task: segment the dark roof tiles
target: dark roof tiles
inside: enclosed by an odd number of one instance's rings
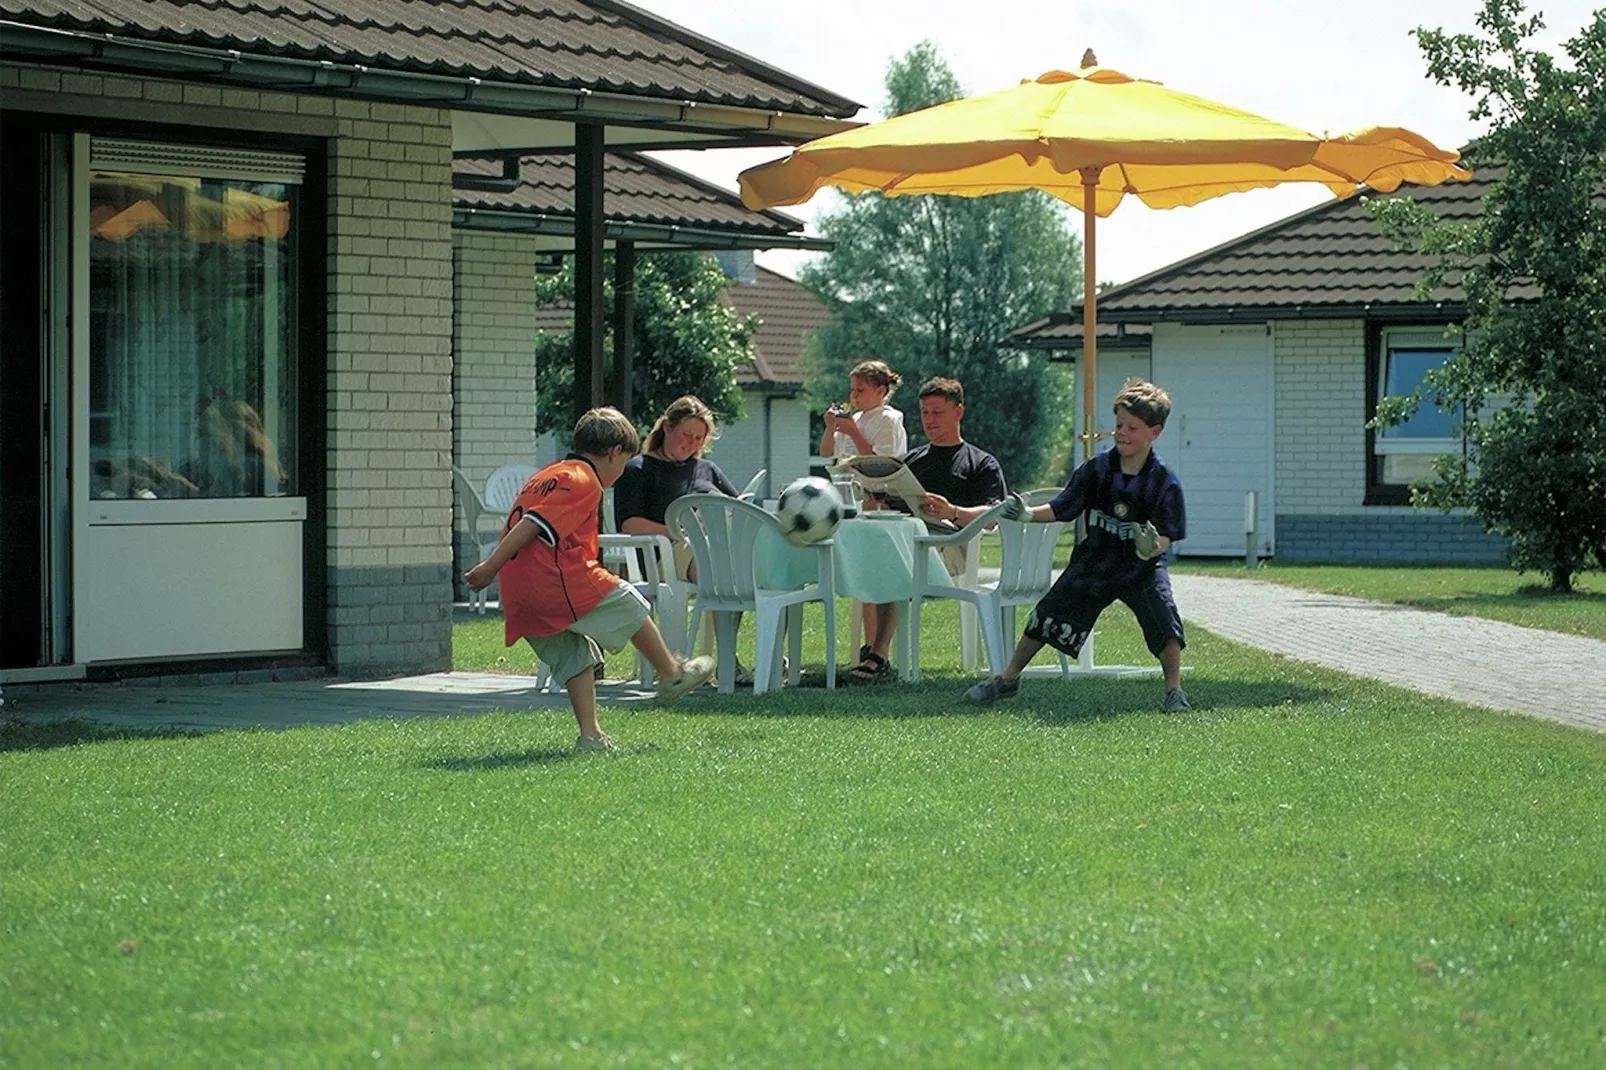
[[[803,222],[778,211],[755,212],[744,207],[737,196],[649,158],[629,153],[607,153],[604,165],[604,205],[608,219],[679,226],[741,231],[746,234],[784,236],[802,231]],[[575,199],[575,175],[572,156],[566,152],[529,155],[520,160],[521,185],[509,192],[455,189],[453,202],[459,206],[487,210],[573,216]],[[456,174],[500,177],[502,164],[495,160],[459,159],[453,162]]]
[[[1110,290],[1098,297],[1101,339],[1108,322],[1150,323],[1161,319],[1218,318],[1227,313],[1318,314],[1324,309],[1351,310],[1368,306],[1414,306],[1424,302],[1412,293],[1434,258],[1394,248],[1360,196],[1322,204]],[[1466,221],[1476,218],[1491,184],[1503,174],[1501,167],[1480,168],[1473,180],[1432,187],[1404,187],[1398,195],[1411,197],[1447,220]],[[1080,337],[1080,305],[1066,312],[1017,329],[1011,340],[1028,343]],[[1445,288],[1425,299],[1429,302],[1459,302],[1453,275]]]
[[[35,26],[119,36],[141,40],[379,67],[403,71],[466,76],[563,88],[575,88],[841,118],[852,116],[860,105],[617,0],[0,0],[0,17]]]
[[[759,380],[799,386],[804,380],[801,357],[809,336],[829,320],[829,310],[812,292],[794,280],[761,266],[755,266],[756,282],[749,284],[732,284],[721,292],[722,298],[740,314],[757,314],[758,323],[754,338],[756,366],[738,370],[738,381],[747,382]]]

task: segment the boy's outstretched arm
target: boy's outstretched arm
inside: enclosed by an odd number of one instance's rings
[[[500,570],[517,552],[540,537],[540,530],[532,517],[525,516],[501,539],[490,557],[480,562],[465,572],[465,581],[471,590],[477,591],[485,588],[493,581]]]

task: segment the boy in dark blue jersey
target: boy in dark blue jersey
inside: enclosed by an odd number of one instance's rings
[[[1065,489],[1050,503],[1032,508],[1018,495],[1011,495],[1001,515],[1006,519],[1067,523],[1085,515],[1087,529],[1060,578],[1034,608],[1005,671],[968,689],[967,698],[978,703],[1016,695],[1021,672],[1045,644],[1076,658],[1101,612],[1117,598],[1131,608],[1140,623],[1149,650],[1161,661],[1165,682],[1164,710],[1172,712],[1190,708],[1180,684],[1180,659],[1185,640],[1182,622],[1173,598],[1163,554],[1173,542],[1185,538],[1185,513],[1182,489],[1177,478],[1151,450],[1172,409],[1168,393],[1146,380],[1129,379],[1114,400],[1114,448],[1078,466]]]

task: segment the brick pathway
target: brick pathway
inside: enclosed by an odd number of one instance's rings
[[[1467,616],[1455,616],[1343,596],[1315,593],[1258,581],[1172,573],[1172,584],[1185,621],[1254,647],[1472,705],[1525,714],[1606,733],[1606,642]]]

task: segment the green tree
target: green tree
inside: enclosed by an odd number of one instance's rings
[[[1447,222],[1406,198],[1373,205],[1386,233],[1438,258],[1418,289],[1426,295],[1458,276],[1466,297],[1465,343],[1415,394],[1379,405],[1378,426],[1401,421],[1428,399],[1461,413],[1466,455],[1439,458],[1433,480],[1413,487],[1413,500],[1422,507],[1469,508],[1488,531],[1508,536],[1515,568],[1543,572],[1556,592],[1570,591],[1574,575],[1606,564],[1606,203],[1606,10],[1565,44],[1565,64],[1527,44],[1543,23],[1526,15],[1522,0],[1483,0],[1475,35],[1420,29],[1414,31],[1435,81],[1465,90],[1476,101],[1470,115],[1490,126],[1468,155],[1473,167],[1503,167],[1475,221]]]
[[[632,371],[633,418],[647,428],[673,399],[693,393],[709,405],[724,423],[743,418],[743,394],[735,379],[735,370],[752,359],[752,323],[718,299],[728,280],[713,257],[698,253],[658,253],[641,257],[637,262]],[[561,333],[541,333],[535,340],[537,430],[567,429],[572,423],[572,398],[574,383],[573,330]],[[573,261],[567,261],[561,272],[537,279],[537,302],[544,304],[574,302]],[[611,311],[614,299],[610,256],[604,297]],[[610,331],[604,342],[605,355],[611,363],[614,341]]]
[[[966,389],[965,437],[998,456],[1013,484],[1035,479],[1055,428],[1072,415],[1061,377],[1047,374],[1046,357],[999,349],[999,343],[1014,326],[1070,306],[1081,285],[1080,243],[1068,223],[1068,208],[1044,194],[1029,192],[978,197],[854,195],[819,221],[821,233],[836,243],[835,250],[802,269],[802,281],[824,300],[833,313],[805,359],[809,391],[817,411],[846,396],[848,369],[862,359],[883,358],[908,381],[894,404],[914,416],[913,390],[927,377],[940,374],[960,378]],[[887,114],[899,114],[962,97],[958,83],[931,43],[923,43],[892,63],[886,76]],[[912,440],[921,440],[918,419],[908,420]]]

